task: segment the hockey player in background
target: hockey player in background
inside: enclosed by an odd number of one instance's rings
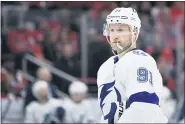
[[[165,86],[164,85],[161,91],[161,102],[160,106],[166,117],[169,119],[172,117],[175,112],[176,106],[176,101],[172,96],[172,94],[170,90]]]
[[[32,88],[32,91],[34,96],[37,100],[38,101],[33,101],[29,104],[28,105],[26,108],[25,124],[26,123],[42,123],[44,121],[45,115],[57,107],[61,106],[62,105],[62,101],[60,100],[51,98],[50,100],[48,97],[48,86],[47,82],[43,81],[38,81],[36,82],[35,82]]]
[[[111,57],[106,61],[102,64],[98,71],[97,77],[98,93],[99,104],[103,115],[100,122],[103,123],[167,123],[168,121],[167,117],[165,116],[160,107],[161,98],[161,91],[163,86],[162,79],[161,75],[157,67],[155,60],[148,54],[141,50],[136,48],[136,41],[139,35],[140,28],[141,26],[141,22],[135,9],[131,8],[125,8],[116,8],[107,16],[106,23],[104,27],[104,35],[106,37],[112,48],[112,50],[115,55]]]
[[[73,101],[68,100],[67,102],[67,99],[65,105],[68,113],[67,117],[69,121],[67,122],[76,123],[90,123],[96,121],[93,114],[91,110],[92,108],[92,106],[90,106],[89,102],[85,99],[88,92],[88,88],[85,83],[78,81],[74,81],[69,87],[69,93],[72,100]]]

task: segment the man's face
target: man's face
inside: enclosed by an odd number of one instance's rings
[[[79,103],[85,99],[85,94],[83,93],[73,93],[75,94],[71,94],[71,98],[75,103]]]
[[[41,101],[45,101],[48,100],[48,88],[46,87],[42,87],[38,93],[39,98],[37,98]]]
[[[52,80],[52,76],[50,72],[45,70],[41,72],[40,71],[39,78],[41,80],[43,80],[49,82]]]
[[[119,44],[123,49],[122,51],[126,50],[127,48],[131,46],[132,42],[132,34],[128,25],[124,24],[110,24],[109,29],[109,33],[111,45],[112,49],[117,51],[120,50],[120,49],[117,44]]]
[[[66,44],[63,48],[63,55],[67,58],[71,58],[73,55],[73,49],[72,44]]]

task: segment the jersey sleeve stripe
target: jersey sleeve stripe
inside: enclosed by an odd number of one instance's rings
[[[149,93],[145,91],[143,92],[141,92],[133,94],[130,96],[126,103],[126,108],[130,107],[130,105],[134,102],[141,102],[154,104],[159,105],[159,99],[157,95],[155,94],[157,93]]]

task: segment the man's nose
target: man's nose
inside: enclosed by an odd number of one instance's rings
[[[114,34],[114,39],[117,40],[115,39],[119,39],[120,35],[117,33]]]
[[[118,39],[118,36],[115,36],[114,39],[114,41],[118,41],[119,37]]]

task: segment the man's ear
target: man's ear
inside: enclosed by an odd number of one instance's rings
[[[138,28],[136,28],[136,31],[134,33],[135,40],[137,40],[138,34]]]

